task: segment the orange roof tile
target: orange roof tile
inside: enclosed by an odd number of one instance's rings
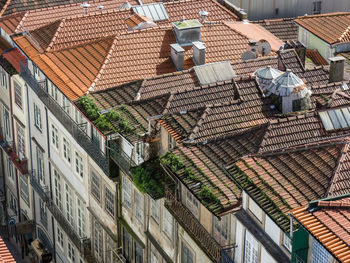
[[[298,221],[337,259],[342,262],[350,262],[350,206],[349,208],[350,199],[349,195],[346,196],[312,202],[309,206],[305,206],[294,209],[291,212],[292,216]],[[323,232],[319,232],[321,228]]]
[[[306,49],[306,56],[311,59],[314,64],[318,66],[324,65],[328,65],[328,63],[321,55],[316,48],[315,50],[310,49]]]
[[[10,34],[14,33],[20,22],[22,20],[26,13],[24,12],[20,13],[17,13],[3,17],[0,18],[0,26],[6,33]]]
[[[11,253],[7,247],[5,243],[1,237],[0,238],[0,263],[14,263],[16,262]]]
[[[350,12],[340,12],[338,13],[333,13],[317,15],[299,17],[293,21],[297,22],[296,23],[306,29],[326,42],[330,44],[350,42]]]
[[[145,23],[150,22],[155,23],[150,19],[142,15],[135,13],[135,14],[131,16],[126,19],[125,20],[126,25],[130,28],[132,29],[141,24],[141,23]]]
[[[271,50],[274,51],[278,51],[282,45],[282,41],[270,32],[260,25],[259,24],[255,24],[239,22],[227,22],[227,23],[230,27],[231,28],[237,32],[250,39],[254,39],[258,41],[263,40],[267,41],[271,46]]]
[[[20,72],[20,62],[21,62],[25,61],[25,57],[20,51],[18,48],[13,48],[3,53],[3,57],[8,61],[10,62],[13,67],[18,71],[16,72]]]

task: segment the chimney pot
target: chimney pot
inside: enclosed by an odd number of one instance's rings
[[[343,81],[344,77],[344,64],[345,58],[341,56],[336,56],[338,57],[333,57],[329,58],[330,64],[330,70],[329,81],[332,82],[339,82]]]
[[[173,62],[175,66],[177,71],[185,70],[184,69],[184,54],[185,50],[178,44],[176,43],[170,45],[171,49],[171,57]]]
[[[203,42],[198,41],[194,41],[196,42],[193,42],[193,60],[196,65],[204,65],[205,63],[205,56],[206,48]]]

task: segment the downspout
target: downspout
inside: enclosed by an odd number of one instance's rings
[[[1,154],[0,155],[1,159],[2,171],[2,181],[4,189],[4,201],[2,202],[4,215],[5,216],[5,220],[7,232],[7,238],[9,237],[8,224],[7,225],[8,220],[7,205],[7,200],[5,179],[5,170],[3,154],[3,150],[1,150]]]

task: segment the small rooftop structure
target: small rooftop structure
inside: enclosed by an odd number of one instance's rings
[[[222,62],[212,63],[194,67],[194,70],[197,77],[201,86],[210,84],[220,82],[231,80],[235,77],[235,73],[229,61],[224,61]]]
[[[150,19],[149,18],[139,14],[135,14],[125,19],[125,22],[130,30],[135,30],[149,28],[157,25]]]
[[[343,108],[319,112],[319,115],[326,130],[329,131],[339,129],[349,128],[350,126],[350,108],[346,107]]]
[[[149,18],[153,21],[157,22],[158,21],[168,20],[169,18],[168,14],[165,8],[163,3],[159,2],[160,3],[153,3],[144,5],[140,5],[132,7],[133,12],[145,16]]]
[[[272,68],[271,66],[266,66],[268,67],[261,68],[254,72],[253,75],[256,76],[258,82],[261,87],[264,88],[269,85],[271,84],[272,80],[278,77],[283,73],[277,69]]]
[[[119,8],[120,10],[125,9],[129,9],[133,6],[127,1],[126,2],[122,4]]]
[[[188,45],[192,45],[192,42],[201,41],[201,30],[202,24],[196,19],[192,20],[182,20],[178,22],[173,22],[175,35],[178,44],[184,46]]]

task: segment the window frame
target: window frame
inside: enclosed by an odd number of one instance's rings
[[[71,164],[71,154],[72,156],[71,151],[69,139],[68,141],[64,136],[62,141],[63,147],[63,156],[66,162],[70,164]]]
[[[115,195],[106,185],[105,188],[105,196],[104,200],[105,210],[113,219],[115,216],[115,205],[114,198],[115,200]],[[110,210],[113,209],[112,211]]]
[[[135,218],[136,218],[142,226],[144,222],[144,196],[135,189],[134,190],[134,210]]]
[[[42,131],[42,125],[41,110],[38,105],[35,104],[37,103],[33,103],[34,111],[34,124],[36,128],[40,131]]]
[[[90,191],[93,197],[100,203],[101,201],[101,178],[93,171],[91,171],[91,187]]]
[[[75,151],[75,170],[74,168],[75,173],[79,176],[79,178],[83,179],[84,177],[84,166],[83,159],[77,151]]]
[[[195,261],[195,253],[182,239],[181,242],[181,262],[184,263],[194,263]],[[184,259],[184,252],[187,251],[187,258],[190,255],[192,255],[192,260],[187,259],[189,260]]]
[[[54,148],[57,150],[59,150],[59,135],[57,127],[53,124],[51,122],[51,144],[53,144]]]
[[[131,209],[132,202],[132,198],[131,183],[124,175],[122,178],[122,202],[125,208],[126,207],[127,209]]]
[[[14,96],[15,94],[14,99],[15,103],[22,111],[23,107],[23,100],[22,87],[18,82],[14,81]]]
[[[23,200],[29,205],[30,201],[29,200],[29,193],[28,178],[24,175],[20,173],[19,172],[20,184],[20,194]]]
[[[164,207],[163,208],[163,228],[162,226],[163,231],[170,240],[173,240],[174,230],[174,219],[170,212]],[[171,232],[169,233],[167,229],[168,229],[168,224],[171,228]]]
[[[151,214],[152,218],[159,224],[160,220],[160,202],[159,200],[155,200],[151,198],[151,211],[152,209]],[[157,211],[156,212],[156,213],[153,212]]]
[[[64,248],[64,235],[63,231],[58,225],[58,223],[56,227],[57,233],[57,242],[59,246],[63,251]]]

